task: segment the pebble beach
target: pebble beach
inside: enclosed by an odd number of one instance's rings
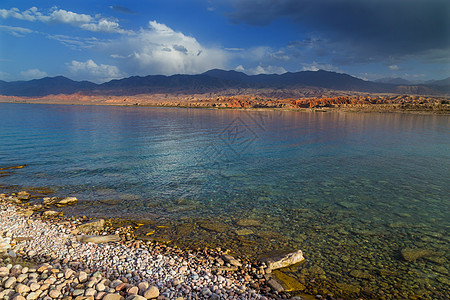
[[[104,230],[104,220],[81,222],[55,217],[58,213],[48,210],[35,214],[41,207],[28,207],[24,209],[20,203],[29,199],[30,195],[25,191],[10,195],[0,194],[0,251],[1,255],[0,268],[0,299],[77,299],[135,299],[290,299],[305,299],[299,296],[293,297],[288,293],[280,282],[270,276],[271,270],[303,260],[301,251],[284,258],[262,262],[240,261],[220,249],[185,250],[149,241],[127,240],[118,234],[110,234]],[[54,199],[53,204],[66,205],[77,201],[73,196],[58,200]]]

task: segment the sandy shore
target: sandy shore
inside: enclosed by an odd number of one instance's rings
[[[292,297],[289,293],[282,291],[287,287],[283,283],[270,275],[271,268],[275,269],[273,262],[259,262],[241,261],[228,255],[220,249],[205,249],[201,251],[184,251],[178,248],[151,242],[133,240],[128,241],[119,235],[109,234],[101,221],[85,222],[85,224],[58,217],[50,209],[40,213],[35,213],[43,207],[26,207],[19,205],[31,197],[26,191],[11,195],[0,194],[0,254],[0,298],[20,300],[25,299],[135,299],[290,299],[306,299],[307,295]],[[57,200],[61,205],[72,204],[77,201],[72,197]]]

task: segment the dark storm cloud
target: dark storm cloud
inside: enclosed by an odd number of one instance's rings
[[[392,56],[399,57],[412,54],[422,54],[433,49],[448,49],[450,45],[450,0],[285,0],[281,1],[277,0],[232,0],[233,10],[227,15],[233,22],[261,26],[267,25],[278,18],[287,18],[297,25],[300,31],[306,35],[319,36],[334,44],[338,43],[343,47],[351,47],[351,52],[373,56]]]
[[[120,6],[114,5],[116,6],[110,6],[111,9],[117,12],[127,14],[134,14],[136,13],[130,10],[130,9],[126,7]]]

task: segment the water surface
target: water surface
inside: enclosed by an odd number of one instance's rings
[[[142,235],[154,230],[152,237],[170,239],[186,246],[219,246],[232,249],[236,253],[256,254],[274,251],[302,249],[308,261],[288,273],[306,284],[309,292],[322,293],[329,291],[349,297],[392,298],[420,297],[434,299],[449,297],[449,197],[450,151],[449,116],[394,114],[319,113],[159,108],[14,104],[0,104],[0,166],[27,165],[24,169],[10,170],[0,178],[0,184],[10,186],[51,188],[57,196],[75,195],[81,202],[75,207],[64,208],[66,214],[124,218],[149,221],[137,232]],[[405,248],[433,250],[434,256],[406,262],[399,252]]]

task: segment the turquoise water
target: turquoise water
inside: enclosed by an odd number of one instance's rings
[[[0,177],[1,186],[50,187],[56,195],[72,195],[81,200],[78,206],[63,209],[67,214],[151,220],[155,223],[143,226],[142,235],[156,224],[168,225],[154,236],[166,236],[188,246],[206,245],[227,247],[237,252],[251,254],[285,250],[303,249],[308,262],[289,274],[306,284],[308,292],[330,291],[350,297],[387,298],[421,297],[430,299],[445,298],[450,295],[448,282],[450,199],[450,117],[435,115],[278,112],[165,108],[8,104],[0,104],[0,166],[28,165],[24,169],[8,170],[8,176]],[[399,252],[405,248],[433,250],[433,256],[406,263]],[[395,275],[387,275],[383,270],[395,270]],[[351,270],[365,271],[364,276]]]

